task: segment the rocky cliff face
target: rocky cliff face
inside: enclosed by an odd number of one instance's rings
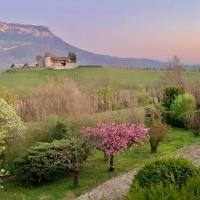
[[[42,38],[50,38],[54,37],[53,33],[51,32],[49,28],[44,26],[28,25],[15,24],[9,23],[0,23],[0,32],[10,34],[8,33],[23,35],[32,35],[33,37]]]
[[[164,63],[148,59],[122,58],[96,54],[78,48],[68,44],[58,37],[52,33],[48,27],[35,25],[28,25],[8,23],[0,23],[0,69],[4,69],[9,67],[12,63],[19,64],[27,63],[35,65],[35,57],[38,55],[44,55],[46,51],[54,55],[65,56],[67,55],[69,51],[76,53],[78,61],[77,65],[95,65],[112,66],[135,67],[162,67]]]

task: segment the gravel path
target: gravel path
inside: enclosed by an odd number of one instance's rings
[[[102,200],[102,197],[106,197],[109,200],[119,200],[123,198],[127,193],[134,177],[137,174],[138,168],[134,170],[124,174],[122,174],[107,181],[97,187],[77,198],[77,200]],[[193,145],[182,149],[178,151],[177,151],[176,155],[183,157],[184,157],[193,161],[197,164],[200,165],[200,144],[196,144],[198,145]]]

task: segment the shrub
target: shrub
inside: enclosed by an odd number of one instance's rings
[[[81,124],[80,120],[77,119],[77,120],[70,118],[66,118],[66,119],[56,116],[49,116],[47,120],[43,122],[39,125],[39,129],[33,131],[37,131],[37,134],[32,133],[33,137],[37,136],[36,137],[36,141],[45,142],[51,142],[55,140],[66,139],[70,139],[71,137],[80,136],[82,124]]]
[[[199,190],[200,182],[200,176],[196,176],[198,177],[193,177],[188,180],[187,184],[180,189],[174,188],[173,185],[169,184],[170,185],[165,186],[162,184],[154,186],[149,189],[150,188],[143,188],[141,187],[137,184],[136,183],[132,184],[131,188],[126,198],[126,200],[147,200],[145,199],[152,200],[189,200],[187,199],[194,200],[198,200],[200,196],[200,188]]]
[[[169,110],[171,106],[171,105],[178,96],[184,94],[184,89],[181,87],[176,87],[174,86],[172,87],[173,86],[165,88],[162,101],[162,104],[166,110]]]
[[[173,123],[172,125],[179,127],[185,127],[186,117],[189,111],[194,111],[196,107],[196,103],[194,97],[191,95],[187,93],[186,94],[180,95],[176,98],[170,107],[170,111],[172,111],[169,113],[172,124]]]
[[[155,185],[160,184],[166,185],[168,184],[172,184],[173,186],[178,188],[184,185],[185,185],[189,178],[193,177],[193,176],[197,175],[198,171],[198,168],[191,163],[190,161],[180,158],[173,158],[169,159],[165,159],[156,161],[152,163],[148,164],[142,169],[138,173],[135,178],[135,181],[138,181],[139,185],[140,186],[144,188],[149,188]]]
[[[150,106],[146,108],[145,109],[145,125],[149,127],[153,126],[151,125],[154,124],[156,122],[161,122],[163,118],[163,109],[160,105],[160,107],[156,106]]]
[[[152,103],[153,101],[149,94],[146,92],[141,92],[136,95],[136,96],[138,104],[144,106]]]
[[[186,119],[187,127],[193,132],[195,136],[200,136],[200,111],[196,111],[188,114]]]
[[[1,160],[5,152],[6,147],[9,146],[13,145],[14,141],[16,144],[16,139],[18,139],[22,135],[25,128],[20,118],[16,113],[14,109],[4,101],[5,100],[0,99],[0,162],[1,164]]]
[[[15,161],[14,166],[16,175],[20,178],[21,181],[26,182],[33,184],[37,184],[41,182],[50,180],[55,178],[60,175],[63,175],[70,172],[74,174],[74,185],[78,184],[78,176],[80,169],[86,160],[90,153],[90,146],[87,140],[82,138],[73,138],[68,140],[56,140],[51,143],[39,143],[35,146],[30,148],[22,158]]]
[[[150,143],[151,149],[151,153],[157,153],[158,146],[161,141],[168,135],[170,131],[170,127],[166,124],[162,124],[161,122],[156,122],[151,125],[149,133],[150,137],[149,141]]]

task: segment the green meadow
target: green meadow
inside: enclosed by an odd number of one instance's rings
[[[114,69],[113,68],[109,69],[102,68],[88,67],[82,67],[75,69],[63,70],[41,69],[26,69],[11,71],[4,73],[0,76],[0,85],[10,90],[16,94],[22,95],[27,91],[41,83],[44,82],[50,78],[60,79],[64,77],[67,77],[72,79],[76,82],[81,86],[91,90],[95,90],[100,87],[107,85],[111,85],[123,90],[130,89],[138,88],[142,88],[146,86],[150,86],[152,84],[156,81],[160,80],[163,75],[164,77],[164,72],[159,71],[143,70]],[[200,79],[200,72],[195,72],[189,71],[185,73],[186,78],[190,80],[196,79]]]

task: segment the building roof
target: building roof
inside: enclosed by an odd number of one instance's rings
[[[51,60],[54,61],[54,60],[65,61],[69,60],[69,57],[51,57]]]

